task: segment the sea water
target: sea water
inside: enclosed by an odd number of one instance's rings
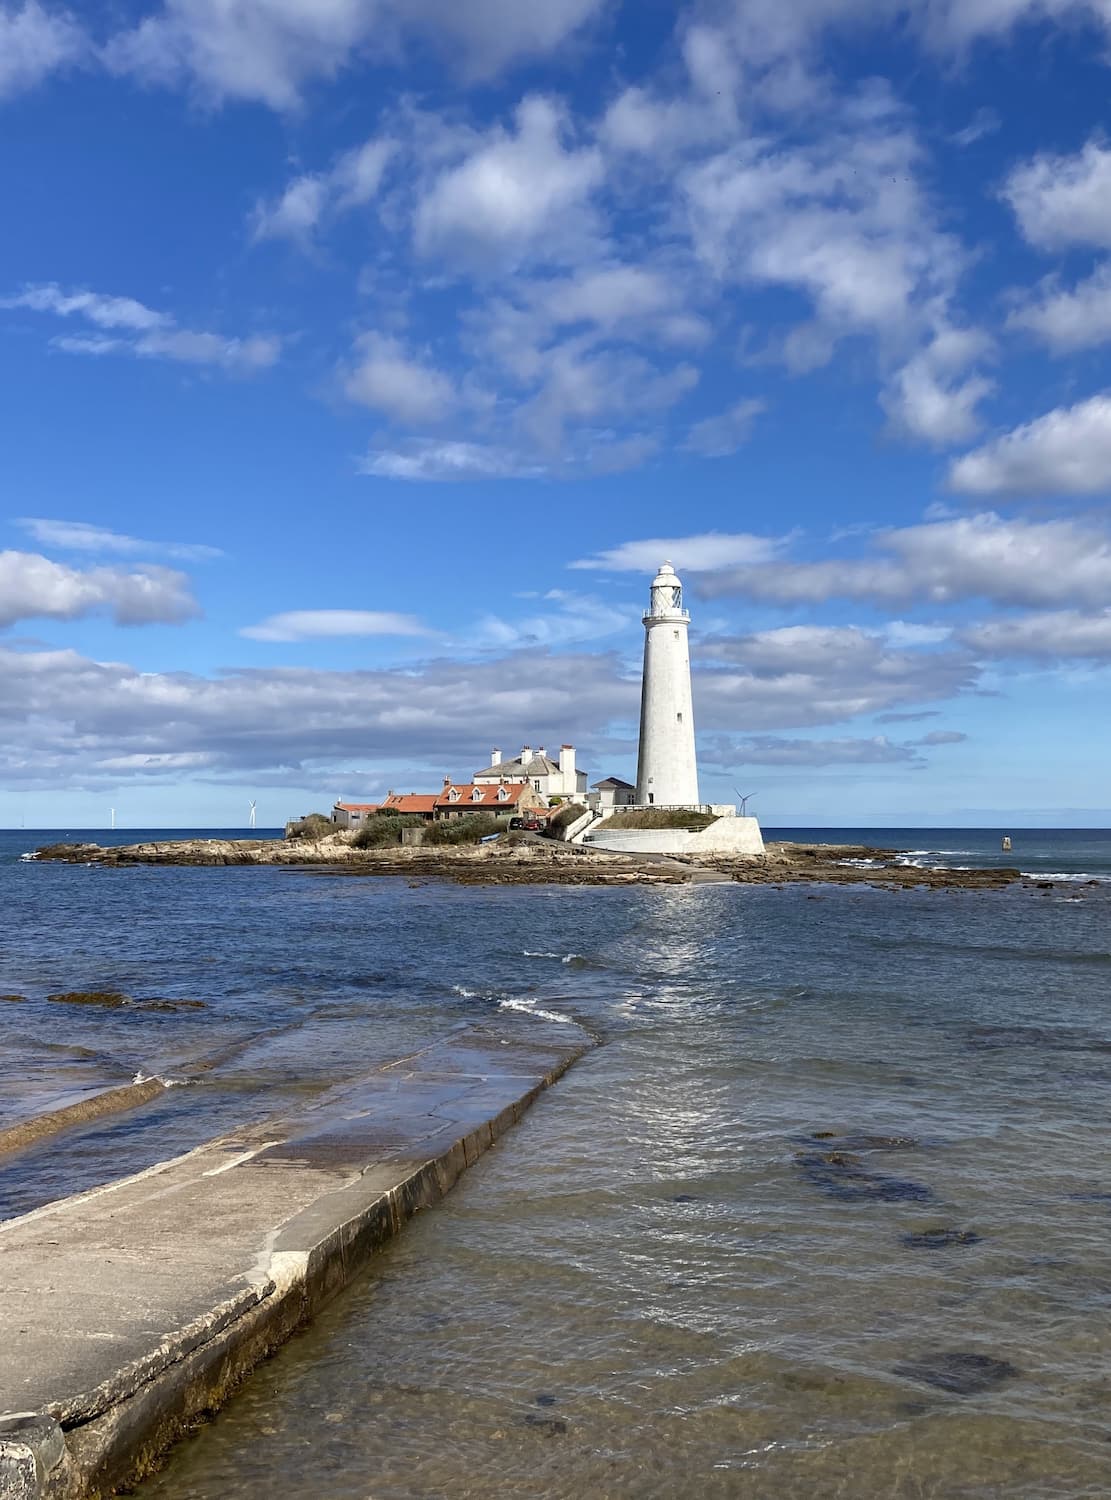
[[[30,997],[0,1006],[4,1077],[171,1069],[228,1045],[232,1060],[169,1094],[158,1118],[141,1111],[9,1161],[0,1176],[8,1212],[192,1145],[244,1115],[360,1068],[426,1030],[472,1019],[510,1028],[583,1023],[600,1043],[433,1211],[423,1215],[316,1324],[257,1372],[216,1421],[178,1448],[145,1498],[490,1496],[1089,1497],[1111,1494],[1107,1307],[1111,1297],[1111,1168],[1105,1143],[1111,1073],[1111,835],[1019,835],[1005,857],[994,834],[811,830],[795,834],[903,848],[930,862],[1018,864],[1039,882],[998,892],[872,890],[867,887],[473,887],[311,876],[275,869],[97,869],[19,864],[17,837],[1,870],[0,988]],[[203,1011],[80,1010],[46,1001],[47,993],[83,987],[206,1000]]]

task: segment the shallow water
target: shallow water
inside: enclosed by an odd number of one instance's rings
[[[112,978],[133,993],[201,993],[209,1011],[165,1016],[162,1053],[293,1022],[226,1082],[170,1092],[216,1099],[229,1114],[258,1098],[258,1077],[282,1090],[294,1070],[336,1075],[401,1036],[475,1015],[529,1028],[528,1008],[582,1018],[604,1041],[475,1168],[442,1206],[420,1217],[363,1280],[275,1359],[140,1492],[146,1499],[475,1496],[1011,1497],[1101,1497],[1111,1493],[1107,1312],[1111,1294],[1111,1173],[1105,1143],[1111,1088],[1111,886],[968,893],[722,886],[629,890],[409,887],[402,881],[312,880],[275,871],[22,871],[79,918],[94,890],[101,931],[45,955],[31,932],[0,942],[0,988],[38,993]],[[151,1041],[147,1016],[68,1017],[33,999],[66,1047],[88,1040],[129,1067]],[[25,921],[42,921],[42,895],[32,896]],[[33,1191],[7,1173],[10,1194]]]

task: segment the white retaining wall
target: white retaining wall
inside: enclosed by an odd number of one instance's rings
[[[720,818],[702,831],[694,833],[681,829],[610,829],[604,824],[599,825],[596,834],[587,833],[585,844],[589,847],[630,854],[649,853],[677,854],[724,853],[747,855],[763,855],[765,849],[758,818],[733,816]]]

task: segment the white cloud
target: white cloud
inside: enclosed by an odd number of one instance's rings
[[[403,61],[407,40],[432,41],[465,76],[490,77],[519,59],[551,52],[603,9],[603,0],[546,0],[543,5],[522,5],[519,0],[408,0],[165,0],[161,9],[111,39],[104,53],[108,66],[161,86],[191,83],[210,99],[247,98],[284,111],[298,106],[306,83],[330,77],[363,59],[378,63]]]
[[[413,442],[401,449],[372,449],[359,463],[359,472],[373,477],[410,481],[453,481],[485,479],[538,478],[549,472],[546,468],[521,454],[491,445],[449,440],[442,441],[425,440]]]
[[[776,558],[786,543],[786,538],[768,538],[745,533],[726,533],[711,532],[677,538],[655,538],[626,542],[570,564],[575,569],[654,573],[664,559],[670,559],[676,568],[690,572],[699,572],[734,566],[756,565],[769,562]]]
[[[732,455],[749,439],[754,420],[767,409],[767,402],[757,398],[747,398],[738,402],[723,413],[701,420],[691,427],[685,447],[706,457],[717,458]]]
[[[109,614],[117,624],[179,623],[200,613],[183,574],[165,568],[148,566],[127,570],[102,566],[85,570],[54,562],[40,555],[9,550],[0,552],[0,629],[22,619],[45,618],[68,620],[94,614]]]
[[[372,137],[362,145],[341,154],[326,173],[303,173],[292,179],[274,202],[258,202],[253,215],[253,239],[285,238],[306,247],[325,217],[365,205],[376,196],[396,147],[392,140]]]
[[[54,71],[82,59],[89,51],[87,40],[80,26],[69,13],[61,10],[47,10],[36,0],[26,0],[21,4],[0,4],[0,98],[8,97],[33,87]]]
[[[1078,658],[1111,659],[1111,608],[1089,614],[1074,610],[1043,612],[985,622],[962,631],[962,639],[976,652],[995,657],[1059,659]]]
[[[410,637],[428,635],[428,630],[416,617],[400,613],[337,609],[285,611],[269,617],[256,625],[242,628],[239,633],[245,637],[264,642],[290,642],[341,637],[392,636]]]
[[[960,148],[965,148],[990,135],[997,133],[1002,128],[1002,120],[997,111],[990,107],[985,106],[978,109],[968,125],[950,135],[949,140]]]
[[[49,313],[62,317],[77,315],[99,328],[115,330],[111,335],[102,334],[54,337],[50,346],[64,352],[98,357],[118,353],[199,365],[211,365],[233,371],[250,373],[273,365],[281,355],[281,339],[274,335],[253,335],[241,339],[178,327],[170,315],[152,309],[133,299],[84,291],[65,293],[54,283],[29,286],[21,294],[0,301],[0,306]]]
[[[778,139],[751,135],[683,170],[678,180],[696,253],[715,276],[744,284],[789,286],[808,296],[827,342],[851,332],[867,332],[891,341],[908,335],[917,325],[924,303],[950,294],[962,258],[954,240],[936,227],[932,207],[916,181],[922,150],[885,96],[862,121],[850,100],[831,114],[820,136],[808,143],[787,145]]]
[[[90,523],[31,517],[16,519],[16,524],[42,545],[70,551],[132,555],[150,555],[159,554],[183,560],[201,561],[222,557],[220,549],[208,545],[149,541],[116,532]]]
[[[170,756],[168,780],[181,781],[180,757],[202,757],[212,775],[279,773],[298,768],[404,761],[413,771],[417,788],[484,762],[492,738],[510,740],[525,727],[539,742],[558,743],[565,737],[584,748],[597,727],[636,716],[638,682],[620,672],[614,657],[597,653],[554,655],[536,649],[477,661],[443,660],[392,670],[337,672],[288,667],[236,671],[209,678],[186,672],[141,672],[126,664],[91,661],[70,650],[0,650],[0,775],[6,783],[49,787],[101,785],[159,772],[160,758]]]
[[[66,293],[55,283],[46,283],[27,287],[18,295],[0,300],[0,308],[23,308],[39,312],[49,312],[65,318],[75,313],[100,328],[125,330],[138,333],[172,326],[173,321],[168,315],[154,310],[131,298],[114,296],[85,291]]]
[[[727,759],[730,765],[767,765],[816,767],[849,764],[887,764],[912,762],[918,759],[916,750],[906,745],[895,743],[882,736],[860,739],[849,738],[828,740],[790,739],[773,736],[755,736],[732,742]]]
[[[932,731],[918,740],[910,743],[924,747],[950,745],[967,742],[968,738],[967,734],[957,731]]]
[[[940,447],[971,439],[981,426],[977,405],[995,390],[994,382],[979,374],[965,374],[968,365],[991,355],[993,346],[987,336],[976,330],[941,326],[926,345],[895,373],[881,400],[895,430]]]
[[[345,391],[350,399],[410,425],[435,424],[442,421],[457,406],[458,396],[451,380],[424,360],[409,353],[397,338],[379,333],[366,333],[356,341],[357,362],[345,379]]]
[[[542,596],[543,601],[553,606],[549,611],[514,620],[492,615],[485,616],[467,638],[467,645],[502,650],[510,650],[540,646],[556,648],[601,639],[624,631],[637,622],[637,612],[618,608],[593,598],[559,590],[550,590]]]
[[[957,459],[950,467],[947,484],[953,490],[976,495],[1013,494],[1098,494],[1111,490],[1111,395],[1098,395],[1068,408],[1057,408]]]
[[[286,187],[278,200],[270,205],[260,203],[256,209],[253,234],[255,239],[286,238],[300,242],[306,242],[315,230],[327,203],[328,189],[326,182],[316,174],[304,174],[293,179]]]
[[[978,669],[966,650],[895,650],[880,634],[851,626],[791,626],[740,637],[715,637],[698,643],[696,650],[696,717],[701,728],[773,729],[833,723],[911,704],[947,699],[976,688]]]
[[[415,242],[419,253],[484,268],[493,256],[499,266],[516,264],[529,257],[542,261],[562,260],[594,236],[590,197],[604,177],[603,159],[597,148],[568,146],[568,117],[558,104],[547,98],[530,94],[516,109],[514,131],[497,126],[468,151],[462,161],[437,175],[423,193],[415,215]]]
[[[1036,293],[1021,297],[1007,319],[1007,327],[1030,332],[1042,340],[1055,354],[1065,354],[1111,342],[1111,262],[1106,261],[1097,266],[1092,275],[1071,289],[1063,289],[1055,278],[1049,278],[1041,283]]]
[[[1038,248],[1049,250],[1087,244],[1111,249],[1111,149],[1091,139],[1079,153],[1070,156],[1043,153],[1011,172],[1002,192],[1015,214],[1025,238]]]
[[[991,513],[878,532],[870,556],[809,562],[777,561],[774,567],[742,566],[709,574],[698,581],[698,592],[707,598],[734,594],[784,604],[815,604],[841,596],[890,606],[921,600],[937,605],[982,598],[1007,606],[1043,607],[1076,602],[1099,604],[1111,596],[1111,537],[1105,531],[1070,520],[1039,521],[1007,520]]]

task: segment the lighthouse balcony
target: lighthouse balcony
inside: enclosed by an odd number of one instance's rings
[[[642,622],[646,627],[656,623],[690,623],[690,612],[685,609],[668,609],[667,611],[654,613],[650,611],[645,613],[642,617]]]

